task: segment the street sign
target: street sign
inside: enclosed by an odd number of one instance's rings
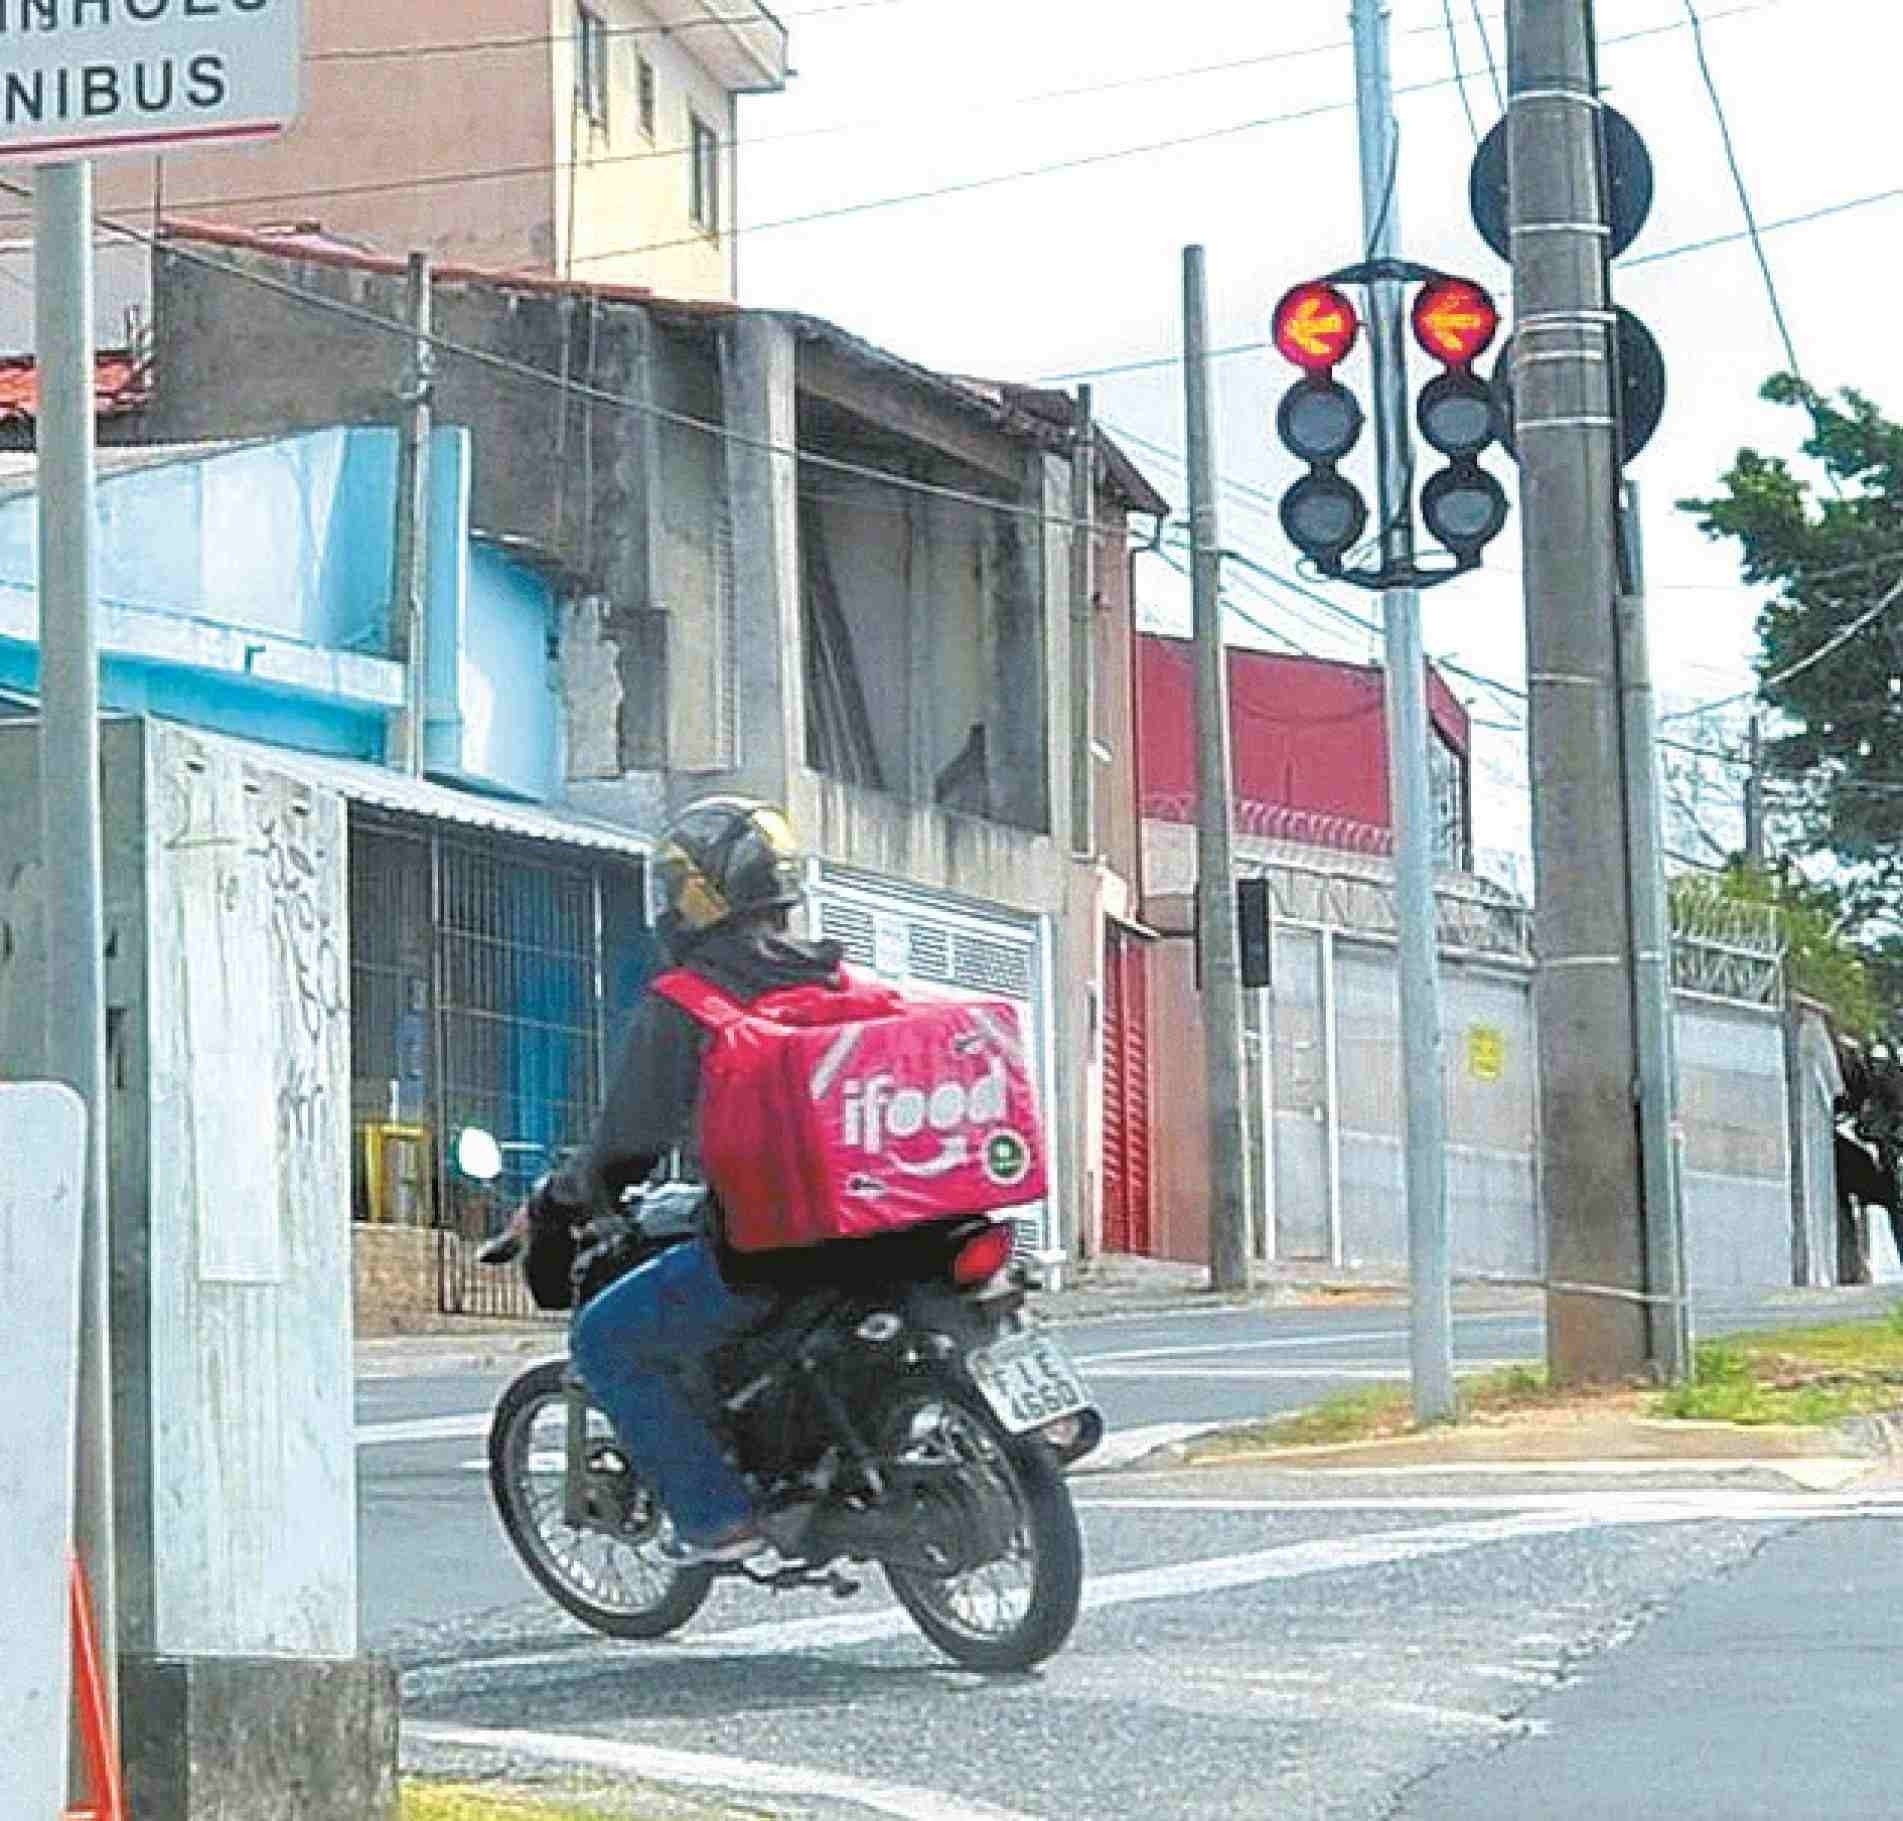
[[[1359,333],[1359,317],[1344,292],[1324,281],[1314,281],[1295,286],[1279,302],[1272,318],[1272,338],[1278,351],[1293,364],[1310,373],[1329,373],[1352,351]]]
[[[304,0],[0,0],[0,159],[61,161],[146,152],[184,144],[242,143],[276,134],[296,116],[299,104]]]
[[[1649,443],[1662,420],[1666,396],[1666,367],[1659,344],[1641,319],[1621,306],[1616,308],[1619,393],[1617,413],[1620,425],[1620,466],[1629,464]],[[1512,341],[1508,341],[1496,365],[1490,384],[1499,412],[1502,443],[1518,459],[1514,438],[1514,402],[1511,383]]]
[[[1654,194],[1654,167],[1642,137],[1625,117],[1609,107],[1602,109],[1608,189],[1607,200],[1611,231],[1610,252],[1615,258],[1627,250],[1640,233],[1650,213]],[[1470,204],[1475,225],[1488,246],[1503,260],[1512,260],[1509,221],[1508,123],[1504,116],[1491,130],[1476,153],[1470,172]]]

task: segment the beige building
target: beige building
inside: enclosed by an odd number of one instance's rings
[[[304,103],[299,121],[278,141],[246,149],[105,162],[98,167],[98,207],[146,223],[163,215],[255,228],[301,225],[390,254],[423,248],[441,261],[570,277],[587,283],[644,286],[675,299],[732,298],[739,98],[782,89],[787,76],[787,31],[760,0],[405,0],[308,0]],[[22,238],[30,223],[0,216],[0,241]]]

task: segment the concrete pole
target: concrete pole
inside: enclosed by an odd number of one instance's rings
[[[1405,1188],[1409,1242],[1413,1413],[1420,1422],[1450,1421],[1457,1412],[1452,1356],[1451,1268],[1445,1194],[1445,1121],[1434,870],[1434,827],[1428,763],[1429,720],[1418,592],[1396,587],[1383,592],[1388,755],[1395,830],[1403,1091],[1405,1099]],[[1382,561],[1386,569],[1409,565],[1413,557],[1413,509],[1402,285],[1387,279],[1373,285],[1370,331],[1375,367],[1374,407]],[[1393,118],[1385,0],[1354,0],[1353,20],[1364,222],[1369,259],[1398,258],[1398,133]]]
[[[1676,1134],[1678,1114],[1671,927],[1663,863],[1664,841],[1659,802],[1654,699],[1650,681],[1645,619],[1643,554],[1637,485],[1627,482],[1621,517],[1624,586],[1618,605],[1618,648],[1634,962],[1634,995],[1647,1286],[1655,1301],[1648,1305],[1649,1352],[1653,1371],[1666,1382],[1681,1382],[1690,1368],[1692,1339],[1685,1287],[1680,1169]]]
[[[1220,599],[1220,561],[1209,390],[1205,249],[1192,245],[1184,253],[1185,367],[1192,555],[1193,633],[1198,663],[1198,922],[1206,1037],[1207,1092],[1210,1127],[1209,1248],[1212,1289],[1243,1290],[1249,1283],[1249,1180],[1242,1050],[1242,1008],[1233,843],[1227,664]]]
[[[1765,825],[1762,717],[1754,713],[1749,724],[1748,745],[1748,770],[1745,797],[1745,841],[1747,862],[1755,870],[1763,870],[1767,864],[1767,849]]]
[[[1532,767],[1542,1171],[1550,1279],[1616,1294],[1547,1293],[1548,1361],[1556,1383],[1604,1381],[1642,1372],[1650,1355],[1646,1305],[1615,1292],[1643,1293],[1648,1273],[1642,1209],[1628,851],[1619,690],[1612,336],[1591,23],[1586,0],[1509,0],[1509,156],[1516,328],[1511,355],[1521,487]]]
[[[419,777],[425,769],[428,693],[427,585],[428,569],[429,459],[433,357],[431,342],[432,284],[428,255],[412,251],[407,264],[406,316],[414,335],[402,396],[392,587],[392,632],[397,654],[406,665],[406,706],[394,718],[391,764]]]
[[[46,881],[48,1073],[76,1091],[88,1112],[81,1272],[75,1537],[93,1587],[102,1660],[116,1711],[117,1631],[111,1354],[104,935],[96,582],[94,568],[95,466],[92,204],[92,167],[84,162],[43,166],[35,174],[35,329],[39,382],[38,468],[42,855]]]
[[[1073,725],[1072,750],[1072,852],[1077,859],[1094,861],[1097,856],[1095,727],[1096,449],[1092,387],[1081,384],[1077,393],[1072,465],[1071,512],[1073,523],[1071,547],[1070,675]]]

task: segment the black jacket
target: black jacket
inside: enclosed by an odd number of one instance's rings
[[[625,1190],[647,1180],[671,1151],[682,1150],[691,1168],[705,1032],[671,1001],[649,993],[637,1007],[588,1149],[558,1172],[547,1190],[552,1212],[572,1210],[577,1220],[610,1204]],[[716,927],[678,962],[745,1004],[777,989],[826,981],[836,974],[844,953],[836,942],[804,942],[757,922]],[[802,1266],[789,1259],[738,1257],[722,1246],[722,1272],[736,1284],[791,1287],[802,1274]]]

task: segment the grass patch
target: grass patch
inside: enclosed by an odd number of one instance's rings
[[[1698,1346],[1693,1378],[1687,1385],[1643,1396],[1640,1384],[1580,1389],[1552,1388],[1542,1365],[1520,1365],[1459,1379],[1459,1422],[1498,1427],[1548,1415],[1585,1416],[1637,1415],[1758,1426],[1830,1427],[1855,1416],[1903,1408],[1903,1302],[1881,1319],[1734,1335]],[[1192,1446],[1191,1457],[1205,1460],[1282,1449],[1367,1443],[1420,1434],[1405,1384],[1340,1393],[1300,1412],[1213,1434]]]
[[[1393,1438],[1423,1432],[1414,1419],[1410,1389],[1399,1384],[1337,1394],[1291,1415],[1215,1434],[1198,1443],[1192,1451],[1199,1458],[1283,1448],[1343,1445]],[[1551,1403],[1560,1395],[1550,1391],[1544,1366],[1517,1365],[1459,1379],[1460,1420],[1491,1421]]]
[[[1737,1335],[1698,1346],[1691,1382],[1662,1393],[1654,1402],[1654,1413],[1668,1418],[1756,1425],[1829,1426],[1859,1415],[1903,1406],[1903,1305],[1881,1321]]]
[[[405,1778],[401,1784],[400,1821],[761,1821],[762,1811],[750,1808],[709,1807],[683,1797],[634,1789],[618,1789],[595,1798],[579,1793],[540,1793],[488,1784]]]
[[[542,1799],[501,1792],[479,1786],[445,1783],[404,1781],[401,1792],[400,1821],[611,1821],[605,1810],[567,1800]]]

